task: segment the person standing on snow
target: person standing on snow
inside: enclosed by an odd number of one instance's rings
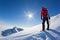
[[[41,20],[43,21],[42,24],[42,31],[45,31],[45,20],[47,23],[47,30],[49,30],[49,22],[50,16],[49,16],[47,8],[43,7],[42,6],[41,15]]]

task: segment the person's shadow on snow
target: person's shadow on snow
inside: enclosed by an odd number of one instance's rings
[[[46,31],[45,30],[46,35],[52,40],[58,40],[56,38]],[[51,31],[56,34],[60,36],[60,32],[57,31],[53,29],[48,30]]]
[[[44,33],[40,34],[40,37],[42,37],[43,39],[46,40],[47,37],[49,37],[51,40],[58,40],[52,35],[49,32],[46,31]],[[60,32],[57,31],[53,29],[50,29],[49,31],[55,32],[53,32],[60,36]],[[47,36],[47,37],[46,36]]]
[[[48,37],[52,40],[56,40],[56,38],[49,33],[47,32],[45,32],[47,36]]]
[[[60,36],[60,32],[59,32],[55,30],[51,29],[49,30]]]

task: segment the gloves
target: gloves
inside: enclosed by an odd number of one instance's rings
[[[42,21],[42,16],[41,19]]]
[[[49,18],[50,20],[50,17]]]

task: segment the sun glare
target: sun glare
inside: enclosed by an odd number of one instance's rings
[[[28,14],[28,17],[31,18],[33,17],[32,14]]]

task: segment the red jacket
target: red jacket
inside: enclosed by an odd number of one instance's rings
[[[42,7],[41,16],[41,17],[45,18],[49,16],[48,11],[45,7]]]

